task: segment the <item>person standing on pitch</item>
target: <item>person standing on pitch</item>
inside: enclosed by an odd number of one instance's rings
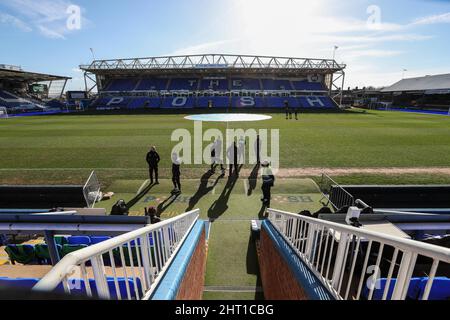
[[[286,116],[286,120],[290,119],[289,118],[289,104],[287,100],[285,100],[284,103]]]
[[[238,146],[238,164],[241,165],[245,164],[245,154],[246,142],[244,137],[242,135],[239,139]]]
[[[256,155],[257,165],[260,165],[261,161],[260,162],[261,147],[261,143],[260,136],[258,133],[257,138],[255,144],[255,151]]]
[[[218,139],[214,141],[214,142],[211,149],[211,172],[214,173],[216,168],[217,164],[220,164],[222,175],[225,173],[225,169],[221,158],[222,152],[222,140]]]
[[[146,156],[146,160],[148,164],[149,168],[150,184],[153,184],[154,180],[154,175],[155,177],[155,184],[159,184],[158,177],[158,165],[160,161],[160,157],[156,150],[156,146],[153,146]]]
[[[263,161],[262,166],[262,187],[263,197],[261,200],[266,207],[270,207],[271,197],[271,189],[274,185],[275,181],[275,177],[273,174],[272,170],[268,161]]]
[[[234,175],[235,174],[236,175],[240,174],[238,172],[237,155],[238,151],[236,142],[234,140],[233,144],[228,147],[227,152],[227,156],[229,164],[229,176],[231,177],[233,174],[233,165],[235,169]]]
[[[174,186],[174,190],[171,192],[174,194],[181,194],[181,183],[180,179],[181,173],[180,167],[181,165],[181,161],[178,156],[177,153],[173,153],[172,156],[172,181]]]
[[[298,108],[296,108],[294,109],[295,115],[295,120],[298,120]]]

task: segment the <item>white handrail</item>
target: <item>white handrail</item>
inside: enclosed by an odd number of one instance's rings
[[[197,220],[201,211],[197,209],[167,220],[116,237],[108,240],[68,254],[46,275],[37,283],[33,290],[52,292],[62,283],[67,294],[71,291],[67,284],[67,280],[72,276],[75,270],[79,267],[85,284],[88,296],[92,296],[91,290],[88,283],[88,277],[86,271],[86,262],[90,261],[93,269],[94,277],[100,298],[110,299],[111,295],[106,282],[105,267],[103,256],[109,254],[110,262],[116,287],[116,294],[121,298],[118,292],[117,271],[114,255],[114,250],[121,255],[118,262],[122,267],[125,278],[127,278],[127,267],[131,267],[135,290],[136,298],[148,297],[155,288]],[[137,281],[142,283],[143,292],[138,294]],[[133,298],[127,281],[127,291],[128,299]],[[134,275],[137,267],[138,276]],[[124,251],[128,251],[128,256],[125,255]]]
[[[298,215],[287,212],[272,209],[268,209],[269,219],[274,226],[300,257],[311,269],[321,281],[337,299],[347,299],[352,295],[354,299],[360,299],[362,294],[364,281],[370,270],[375,274],[377,280],[370,285],[368,299],[372,300],[377,281],[385,275],[387,270],[382,270],[380,265],[383,257],[389,262],[390,266],[387,276],[387,283],[384,289],[383,299],[404,300],[406,297],[418,256],[424,256],[432,259],[433,263],[428,273],[429,277],[426,290],[421,298],[427,300],[433,283],[438,265],[450,263],[450,249],[408,239],[404,239],[381,233],[332,222]],[[394,270],[398,270],[394,292],[388,297],[389,286],[394,278]],[[374,265],[368,266],[370,258],[375,252],[376,261]],[[394,252],[392,256],[386,254],[386,247],[391,247]],[[364,243],[368,243],[364,253],[362,248]],[[372,250],[378,243],[377,250]],[[401,262],[397,261],[401,255]]]

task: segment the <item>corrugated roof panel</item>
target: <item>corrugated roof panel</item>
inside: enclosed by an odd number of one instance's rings
[[[396,83],[389,87],[383,89],[382,92],[392,92],[415,91],[442,90],[450,90],[450,74],[441,74],[443,75],[428,76],[416,78],[404,79]]]

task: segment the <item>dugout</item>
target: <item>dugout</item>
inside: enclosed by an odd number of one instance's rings
[[[442,209],[450,208],[450,185],[432,185],[428,186],[422,185],[403,185],[399,186],[387,185],[346,185],[341,187],[344,189],[356,199],[360,199],[372,207],[377,208],[402,208],[406,209],[419,208]]]
[[[0,185],[0,208],[7,209],[13,209],[17,208],[24,209],[50,209],[60,207],[82,208],[87,206],[82,185],[62,186],[34,185],[36,186],[26,185],[21,186],[5,185]]]

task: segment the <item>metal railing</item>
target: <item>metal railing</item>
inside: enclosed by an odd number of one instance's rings
[[[358,300],[363,299],[372,300],[376,289],[382,292],[376,299],[387,300],[406,300],[413,274],[419,272],[426,274],[428,278],[425,288],[419,299],[428,300],[435,279],[442,269],[448,270],[450,262],[450,249],[407,239],[400,238],[380,233],[322,220],[306,217],[268,208],[269,220],[297,254],[335,298],[341,300],[353,299]],[[417,263],[419,258],[427,261],[425,271],[422,264]],[[383,289],[381,285],[381,279],[385,280]]]
[[[347,206],[351,206],[355,204],[355,198],[341,186],[330,177],[326,174],[322,174],[320,185],[321,192],[328,201],[337,210]]]
[[[88,208],[94,208],[95,204],[101,199],[99,199],[101,195],[100,190],[101,192],[101,186],[97,177],[95,171],[92,171],[84,186],[83,187],[83,194]]]
[[[202,69],[261,69],[300,70],[321,70],[334,71],[346,69],[346,64],[340,64],[331,59],[322,59],[302,58],[244,55],[212,54],[202,54],[200,55],[193,55],[171,56],[137,58],[98,60],[93,61],[90,65],[81,65],[80,69],[87,71],[108,70],[115,70],[119,69],[132,70],[159,70],[170,69],[174,70],[185,69],[197,70]]]
[[[149,299],[194,225],[198,219],[200,211],[197,209],[174,218],[127,233],[69,254],[62,259],[32,290],[39,291],[52,292],[62,286],[66,294],[71,294],[74,288],[82,290],[89,297],[104,299],[130,300]],[[119,287],[119,279],[125,279],[126,294]]]

